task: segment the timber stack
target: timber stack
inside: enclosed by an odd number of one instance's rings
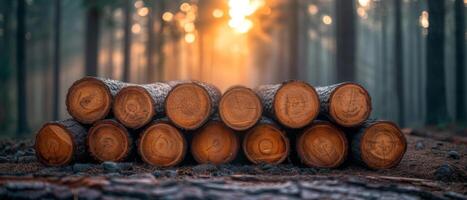
[[[139,85],[95,77],[84,77],[73,84],[68,91],[66,102],[68,112],[72,118],[61,121],[45,123],[36,135],[35,149],[39,161],[48,166],[63,166],[75,162],[136,161],[133,155],[138,155],[141,161],[157,167],[171,167],[183,164],[188,154],[199,164],[222,164],[239,161],[235,158],[240,154],[245,155],[247,161],[254,164],[266,163],[274,165],[286,162],[294,162],[290,158],[294,156],[299,157],[300,163],[308,167],[337,168],[347,160],[360,164],[371,169],[388,169],[398,165],[406,151],[406,140],[398,125],[389,121],[369,119],[372,108],[370,95],[364,87],[356,83],[347,82],[323,87],[314,87],[307,82],[295,80],[276,84],[260,86],[254,89],[243,86],[233,86],[223,93],[214,85],[198,81],[179,81],[161,82]]]

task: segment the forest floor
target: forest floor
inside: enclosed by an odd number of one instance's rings
[[[408,141],[407,152],[401,162],[396,168],[385,170],[370,170],[348,162],[338,169],[318,169],[289,164],[275,166],[265,165],[231,164],[218,166],[210,165],[184,165],[180,167],[162,169],[141,163],[114,163],[110,162],[99,164],[78,163],[65,167],[45,167],[36,161],[31,141],[5,140],[0,141],[0,199],[35,199],[42,198],[73,199],[77,197],[84,199],[99,199],[130,198],[143,199],[152,198],[177,199],[321,199],[467,199],[467,146],[466,137],[456,133],[442,137],[434,137],[439,130],[427,128],[422,130],[403,129]]]

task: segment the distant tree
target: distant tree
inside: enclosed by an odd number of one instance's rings
[[[124,9],[124,28],[123,49],[123,55],[124,59],[123,68],[123,81],[128,82],[130,78],[131,54],[131,40],[132,36],[131,34],[132,16],[131,18],[132,7],[131,0],[125,0]]]
[[[289,18],[289,69],[289,73],[288,75],[289,79],[297,79],[299,74],[298,72],[299,70],[299,65],[298,67],[299,59],[299,38],[299,7],[299,1],[297,0],[290,0],[289,3],[289,8],[288,13],[290,17]]]
[[[466,84],[465,79],[465,67],[466,69],[464,54],[465,56],[465,39],[464,35],[465,21],[465,16],[464,12],[465,8],[463,0],[455,0],[455,24],[456,30],[455,28],[456,48],[456,57],[455,55],[456,63],[456,117],[457,121],[465,123],[467,119],[466,114],[466,110],[465,87]]]
[[[428,29],[426,53],[427,72],[426,83],[426,102],[427,100],[426,108],[427,112],[426,121],[427,124],[437,124],[444,123],[448,120],[447,110],[445,77],[444,58],[444,41],[445,19],[445,1],[435,0],[428,0],[429,25]]]
[[[146,77],[146,81],[149,82],[154,82],[155,80],[156,71],[155,68],[156,68],[154,60],[155,41],[155,34],[156,34],[154,30],[155,26],[154,25],[156,21],[155,22],[155,17],[157,17],[156,13],[155,12],[155,7],[158,0],[153,0],[148,3],[148,5],[149,11],[147,25],[148,26],[147,31],[148,40],[146,46],[147,69]]]
[[[86,15],[85,26],[85,54],[84,52],[85,58],[85,74],[91,76],[95,76],[97,75],[99,44],[99,38],[100,32],[99,27],[101,15],[101,11],[99,1],[89,0],[85,0]]]
[[[61,18],[61,0],[55,0],[54,3],[55,7],[54,26],[54,45],[53,76],[53,119],[58,121],[59,117],[59,108],[60,102],[59,104],[60,98],[59,99],[60,89],[60,40]]]
[[[336,0],[335,3],[336,7],[335,11],[336,43],[336,59],[337,81],[355,81],[355,54],[356,50],[355,46],[356,42],[355,13],[355,0]]]
[[[394,41],[394,60],[395,58],[394,66],[395,75],[394,73],[395,80],[394,81],[396,85],[397,98],[398,106],[399,106],[398,115],[399,125],[404,126],[405,121],[404,112],[405,114],[404,105],[404,92],[403,61],[403,48],[402,41],[403,43],[402,32],[402,0],[394,0],[394,9],[395,13],[394,14],[395,18]]]
[[[17,106],[18,118],[17,125],[18,135],[23,135],[28,132],[28,125],[26,113],[26,97],[26,64],[25,66],[26,56],[25,32],[26,24],[26,4],[25,0],[18,0],[17,13],[16,50],[17,77]]]
[[[0,35],[0,91],[8,91],[9,84],[8,83],[11,77],[12,70],[10,57],[11,53],[11,47],[10,43],[11,37],[11,18],[10,16],[13,5],[13,1],[2,1],[0,4],[0,13],[3,17],[2,29],[4,30],[2,35]],[[9,94],[8,92],[2,92],[0,95],[0,130],[6,130],[10,128],[11,112],[11,108]]]
[[[156,72],[156,77],[158,81],[162,81],[164,76],[163,77],[164,69],[164,54],[163,50],[164,40],[164,34],[165,24],[162,18],[163,13],[166,6],[164,0],[156,0],[157,4],[153,7],[155,7],[155,12],[153,17],[156,17],[160,22],[160,26],[157,33],[158,37],[156,38],[155,45],[155,49],[157,56]]]

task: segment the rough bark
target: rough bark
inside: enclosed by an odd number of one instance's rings
[[[75,81],[68,91],[66,99],[66,103],[67,109],[70,115],[78,121],[85,124],[91,124],[96,121],[103,119],[108,116],[110,112],[113,99],[118,92],[127,84],[116,80],[107,79],[98,77],[85,77],[81,79],[76,81]],[[103,110],[101,115],[97,117],[92,119],[85,117],[79,116],[75,113],[79,111],[79,108],[73,108],[70,104],[71,101],[73,101],[72,96],[74,92],[76,86],[87,81],[97,81],[104,86],[105,90],[105,94],[102,96],[108,96],[110,100],[105,107],[106,109]],[[87,97],[83,97],[85,98],[79,99],[81,102],[91,101]],[[93,96],[88,97],[93,99]]]
[[[128,160],[133,151],[135,146],[133,137],[127,129],[122,125],[113,119],[107,119],[96,122],[90,129],[87,136],[86,143],[87,148],[90,155],[93,159],[99,162],[111,161],[115,162],[119,162]],[[111,128],[115,128],[125,139],[122,141],[115,141],[116,135],[108,136],[108,138],[102,137],[100,141],[92,141],[98,139],[98,138],[93,135],[98,133],[101,127]],[[121,147],[123,151],[119,156],[111,158],[107,156],[115,152],[108,152],[115,149],[119,146],[125,146]],[[99,134],[107,134],[110,132],[102,132]],[[95,147],[90,143],[95,143],[96,147]],[[104,151],[102,152],[96,152],[98,151]]]
[[[407,143],[405,137],[397,125],[393,122],[380,120],[368,120],[358,128],[348,129],[346,132],[350,138],[352,157],[355,162],[372,169],[384,169],[396,167],[402,159],[407,147]],[[375,137],[365,143],[362,143],[366,134],[372,134],[369,129],[378,125],[380,126],[376,131]],[[363,155],[368,153],[372,154],[372,156]],[[388,154],[392,158],[387,158]],[[364,147],[368,145],[369,148]],[[373,155],[378,155],[377,157]]]
[[[344,82],[328,86],[316,87],[316,90],[319,96],[320,102],[320,116],[325,118],[339,125],[347,127],[352,127],[357,126],[364,122],[370,116],[372,108],[371,105],[371,97],[363,86],[359,85],[355,83],[348,82]],[[352,103],[357,100],[355,98],[355,93],[351,93],[351,102],[345,105],[348,107],[360,103],[356,108],[363,108],[366,110],[359,109],[361,113],[360,114],[357,119],[351,119],[356,115],[349,115],[348,119],[344,117],[346,113],[337,113],[337,111],[331,111],[331,104],[334,103],[333,100],[338,100],[333,98],[336,90],[344,86],[349,86],[356,87],[360,89],[362,93],[357,93],[362,95],[362,97],[358,99],[364,98],[366,102],[360,102]],[[342,116],[337,116],[338,114],[342,114]]]
[[[154,83],[150,84],[137,85],[131,84],[119,91],[115,98],[115,102],[113,106],[113,111],[116,118],[123,124],[127,127],[136,129],[141,127],[145,125],[150,122],[152,118],[156,116],[160,117],[165,115],[165,108],[164,106],[165,100],[171,88],[170,84],[162,83]],[[137,98],[142,101],[146,99],[151,102],[141,105],[136,106],[136,110],[127,110],[126,104],[129,102],[124,99],[129,95],[130,91],[140,91],[139,95],[146,95],[150,97],[149,99],[145,98],[141,96],[133,96]],[[141,120],[128,120],[126,116],[134,115],[134,117]],[[148,109],[150,110],[148,111],[140,109],[146,109],[147,104],[152,105]]]
[[[68,119],[66,120],[58,121],[45,123],[36,136],[36,141],[35,146],[37,159],[42,163],[46,165],[53,166],[58,166],[67,165],[74,162],[82,162],[87,160],[88,156],[86,150],[86,145],[85,143],[87,132],[86,128],[76,121],[72,119]],[[54,164],[50,163],[47,159],[42,156],[38,148],[39,144],[38,144],[40,140],[38,140],[39,134],[46,128],[52,125],[56,125],[60,127],[65,130],[68,135],[72,138],[72,143],[73,147],[71,159],[70,158],[67,162]]]

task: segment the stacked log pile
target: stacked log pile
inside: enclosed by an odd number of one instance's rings
[[[372,169],[385,169],[394,167],[401,161],[406,149],[406,140],[398,126],[394,122],[368,119],[372,110],[370,94],[361,85],[349,82],[323,87],[315,87],[303,81],[288,81],[280,84],[260,86],[254,90],[243,86],[230,87],[223,95],[214,85],[197,81],[177,81],[139,85],[93,77],[86,77],[75,82],[69,90],[66,100],[67,109],[72,118],[63,121],[46,123],[37,133],[35,147],[38,160],[49,166],[61,166],[76,162],[135,161],[139,159],[148,164],[160,167],[169,167],[182,164],[189,155],[198,163],[222,164],[232,162],[243,162],[275,164],[286,162],[295,162],[290,157],[298,157],[301,163],[309,167],[334,168],[341,166],[345,161],[355,162]],[[243,154],[245,159],[235,159]]]

